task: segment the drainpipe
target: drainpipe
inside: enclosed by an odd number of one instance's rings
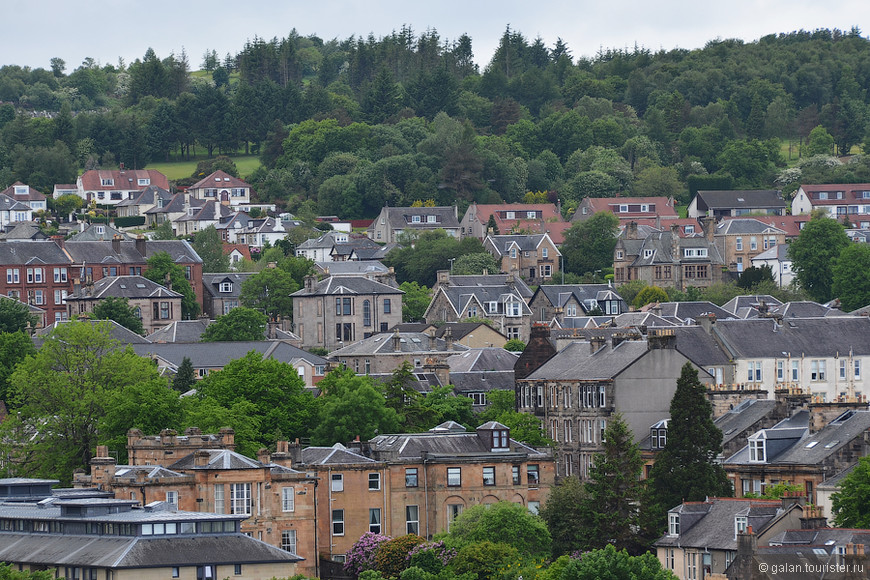
[[[428,472],[427,470],[428,452],[424,452],[421,453],[423,461],[424,477],[424,496],[425,500],[426,522],[426,536],[427,540],[430,537],[429,532],[429,507],[428,484]]]

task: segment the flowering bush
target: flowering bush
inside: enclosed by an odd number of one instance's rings
[[[376,569],[376,554],[378,549],[381,544],[391,539],[389,536],[367,532],[360,537],[360,538],[346,554],[346,558],[344,566],[344,570],[357,576],[364,571]]]
[[[403,570],[408,567],[406,558],[409,552],[416,546],[425,542],[423,538],[413,534],[409,534],[384,542],[380,544],[375,555],[376,567],[386,578],[398,577]]]
[[[427,542],[416,546],[409,551],[406,559],[409,566],[418,567],[430,573],[437,573],[442,569],[447,566],[450,562],[457,554],[456,550],[451,548],[446,547],[443,541],[436,542]]]

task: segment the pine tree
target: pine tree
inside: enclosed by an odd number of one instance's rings
[[[722,432],[714,425],[712,417],[712,406],[705,396],[705,388],[698,378],[698,371],[690,363],[686,363],[677,382],[677,388],[671,403],[666,446],[659,454],[651,471],[651,507],[653,520],[658,527],[663,526],[665,514],[670,509],[684,501],[702,501],[707,497],[731,497],[734,491],[722,465],[715,461],[722,450]]]
[[[590,548],[602,548],[609,544],[615,545],[618,550],[627,549],[632,553],[640,553],[636,535],[638,516],[637,509],[642,490],[640,477],[644,463],[638,445],[634,440],[633,434],[621,415],[617,414],[610,418],[608,426],[604,432],[603,453],[596,454],[590,475],[590,481],[586,483],[588,511],[592,516],[592,528],[589,532]]]
[[[186,392],[192,388],[196,382],[196,379],[193,367],[190,359],[185,356],[177,371],[172,383],[172,388],[181,393]]]

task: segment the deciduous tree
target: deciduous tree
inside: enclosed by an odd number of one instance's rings
[[[24,303],[17,300],[5,297],[0,297],[0,332],[7,333],[21,332],[26,331],[28,327],[35,328],[37,321],[36,315],[30,313],[28,306]]]
[[[799,236],[789,244],[788,253],[793,262],[793,269],[799,284],[814,301],[825,302],[832,298],[833,264],[840,254],[850,243],[843,226],[831,218],[818,216],[811,219],[801,231]]]
[[[93,318],[101,320],[112,320],[132,331],[138,334],[144,334],[144,330],[142,319],[137,314],[136,309],[130,306],[127,298],[115,297],[109,297],[98,302],[93,311]]]
[[[218,316],[216,320],[206,328],[201,337],[201,342],[253,341],[263,340],[266,327],[268,321],[266,315],[256,310],[247,307],[239,306],[224,315]]]
[[[358,436],[363,440],[371,439],[378,433],[397,433],[400,423],[400,416],[394,409],[388,406],[382,390],[369,376],[357,376],[348,368],[333,370],[317,384],[323,394],[317,399],[318,411],[318,423],[312,433],[312,442],[317,445],[331,445],[335,443],[345,443]]]
[[[431,290],[425,286],[421,286],[417,281],[405,281],[400,285],[400,289],[406,293],[402,297],[403,322],[414,322],[422,320],[426,309],[431,301]]]
[[[450,527],[450,536],[453,544],[460,546],[487,541],[506,544],[516,549],[522,554],[534,557],[545,557],[550,554],[552,541],[546,525],[540,517],[529,512],[528,508],[520,504],[503,501],[493,504],[482,504],[471,506],[454,519]]]
[[[291,294],[299,289],[300,285],[292,278],[291,274],[281,268],[275,267],[266,267],[259,273],[249,278],[242,283],[240,297],[241,303],[246,307],[257,310],[262,310],[271,320],[275,320],[280,316],[287,319],[292,319],[293,309]]]
[[[862,243],[852,243],[844,248],[836,260],[832,270],[833,279],[832,286],[832,295],[840,300],[842,309],[848,312],[870,304],[870,247]]]
[[[220,236],[215,227],[211,225],[196,233],[193,240],[192,245],[194,249],[203,261],[203,271],[212,273],[227,272],[229,269],[229,257],[223,253],[223,243]]]
[[[166,388],[166,383],[150,360],[136,355],[129,346],[125,348],[109,335],[108,324],[72,321],[58,326],[46,339],[38,353],[20,363],[10,379],[11,389],[10,406],[17,410],[2,424],[4,448],[15,460],[9,467],[20,475],[58,478],[63,482],[70,482],[74,468],[88,468],[95,447],[102,437],[101,426],[118,399],[138,389]],[[135,424],[131,421],[124,424],[124,432]]]
[[[838,491],[832,495],[834,522],[837,527],[867,529],[870,525],[870,504],[867,500],[870,495],[870,457],[865,456],[859,459],[858,463],[843,480]]]
[[[581,275],[612,267],[613,261],[613,252],[616,244],[619,222],[615,215],[609,212],[598,212],[586,220],[575,223],[565,233],[565,241],[562,247],[564,271]]]

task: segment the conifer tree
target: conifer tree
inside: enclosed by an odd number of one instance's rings
[[[195,374],[190,358],[185,356],[178,368],[175,377],[172,382],[172,388],[181,393],[186,392],[192,388],[196,382]]]
[[[604,452],[596,454],[590,474],[590,481],[586,483],[588,508],[587,513],[592,515],[592,528],[589,535],[590,548],[602,548],[609,544],[615,545],[618,550],[627,549],[632,553],[639,553],[637,542],[638,503],[642,493],[642,484],[639,478],[644,464],[638,444],[634,442],[633,434],[621,415],[617,414],[610,418],[603,439]]]
[[[662,527],[666,511],[685,501],[702,501],[707,497],[731,497],[734,491],[722,465],[715,461],[722,450],[722,432],[714,425],[712,417],[712,406],[705,396],[705,388],[698,378],[698,371],[690,363],[686,363],[677,382],[677,389],[671,402],[666,445],[657,457],[650,474],[651,484],[651,515],[657,527]]]

